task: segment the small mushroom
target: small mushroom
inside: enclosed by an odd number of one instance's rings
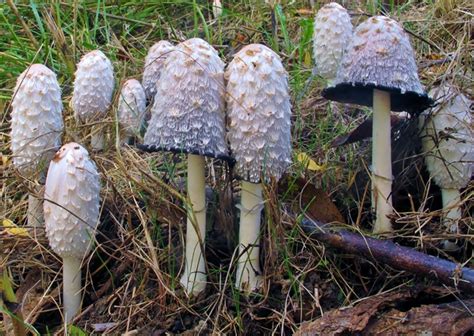
[[[206,223],[205,178],[205,156],[217,158],[225,157],[229,154],[225,143],[224,106],[224,65],[215,49],[206,42],[198,38],[193,38],[177,45],[171,56],[167,58],[159,81],[156,86],[157,90],[154,104],[151,110],[152,117],[144,137],[144,144],[157,150],[161,150],[188,154],[188,174],[187,185],[188,195],[191,205],[188,210],[186,238],[185,269],[180,282],[189,294],[197,294],[205,288],[206,280],[206,273],[203,252]]]
[[[346,9],[337,3],[332,2],[323,6],[317,13],[314,21],[313,44],[313,53],[315,64],[317,74],[330,81],[334,80],[345,49],[349,43],[352,36],[352,32],[353,28],[350,17]]]
[[[223,8],[222,4],[220,0],[213,0],[213,4],[212,9],[214,18],[217,19],[221,16],[222,16],[223,12]]]
[[[291,106],[288,88],[288,76],[278,55],[270,49],[262,45],[252,44],[245,47],[236,54],[226,70],[228,114],[228,139],[230,143],[231,151],[236,160],[235,169],[241,180],[240,226],[239,233],[239,254],[236,277],[236,286],[242,290],[248,292],[259,288],[261,284],[259,257],[259,248],[261,213],[263,206],[262,183],[273,179],[278,180],[291,162]]]
[[[63,294],[64,316],[66,323],[70,322],[80,309],[81,301],[81,263],[88,252],[99,220],[100,178],[95,163],[90,159],[87,151],[77,143],[67,143],[57,152],[50,164],[45,185],[45,197],[44,208],[46,233],[51,247],[63,260]]]
[[[395,21],[383,16],[377,16],[368,19],[359,25],[354,32],[353,37],[344,55],[335,80],[332,85],[323,91],[323,96],[330,100],[373,107],[372,191],[372,205],[375,209],[376,219],[373,230],[375,234],[392,231],[391,221],[387,216],[392,213],[391,189],[392,183],[390,111],[406,111],[410,113],[418,113],[431,106],[431,100],[424,92],[418,77],[414,53],[407,35],[401,26]]]
[[[435,99],[439,100],[439,104],[430,113],[426,112],[422,114],[419,123],[426,166],[434,182],[441,188],[443,205],[445,212],[443,221],[449,232],[454,233],[458,232],[458,223],[462,216],[460,205],[461,203],[459,189],[463,188],[470,182],[474,167],[474,140],[473,121],[470,111],[471,101],[453,87],[448,85],[444,85],[430,91],[430,95]],[[446,240],[443,245],[447,249],[457,249],[456,245]]]
[[[165,40],[163,40],[154,44],[149,50],[147,55],[145,59],[145,64],[143,73],[142,84],[145,90],[146,94],[148,100],[152,100],[156,93],[156,85],[159,79],[162,72],[165,61],[173,50],[174,46],[169,42]]]
[[[146,99],[145,92],[140,82],[134,79],[129,79],[123,84],[120,95],[118,106],[118,119],[123,133],[125,137],[124,142],[128,144],[131,138],[137,136],[140,132],[146,107]]]
[[[77,122],[82,123],[100,123],[106,116],[112,101],[114,86],[114,76],[112,62],[99,50],[94,50],[84,55],[81,60],[77,65],[77,69],[75,73],[74,87],[72,99],[72,107],[74,111],[74,116]],[[94,150],[102,150],[104,146],[104,133],[102,125],[97,125],[92,128],[91,145]]]
[[[44,183],[44,174],[49,163],[55,152],[61,146],[61,136],[63,129],[61,91],[55,73],[42,64],[33,64],[22,73],[17,80],[12,101],[11,148],[13,156],[13,163],[20,173],[34,179],[39,172],[40,183]],[[42,187],[31,187],[39,193],[39,197],[33,194],[29,194],[28,205],[28,225],[34,227],[43,225]]]

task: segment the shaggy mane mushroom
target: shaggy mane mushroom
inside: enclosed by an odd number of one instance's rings
[[[247,293],[257,289],[261,286],[261,271],[259,257],[261,214],[263,206],[262,183],[272,180],[278,180],[291,162],[291,107],[288,86],[288,76],[278,55],[273,51],[265,46],[257,44],[253,44],[245,47],[236,54],[226,70],[229,129],[228,137],[232,153],[236,159],[235,171],[242,180],[241,185],[240,221],[239,238],[239,257],[237,263],[236,286]]]
[[[392,212],[392,177],[390,115],[390,111],[416,113],[423,111],[431,105],[431,100],[424,92],[418,77],[414,53],[407,34],[397,22],[387,17],[380,16],[370,18],[359,25],[354,32],[353,37],[344,55],[335,80],[331,85],[323,91],[323,96],[327,99],[345,103],[364,105],[373,107],[372,184],[372,206],[375,210],[376,218],[373,228],[374,233],[390,232],[392,228],[389,216]]]

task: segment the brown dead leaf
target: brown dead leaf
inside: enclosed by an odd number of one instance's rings
[[[363,121],[360,125],[350,132],[346,134],[340,136],[333,140],[330,147],[337,147],[348,144],[360,141],[372,137],[372,130],[373,118],[368,118]],[[390,120],[391,118],[391,127],[395,126],[408,118],[403,114],[395,113],[391,113]]]
[[[33,324],[37,319],[47,305],[53,304],[55,300],[58,300],[60,293],[60,287],[53,288],[51,292],[45,293],[42,286],[41,273],[38,269],[31,269],[23,282],[18,289],[17,292],[18,301],[21,302],[21,308],[24,318],[28,323]]]
[[[308,214],[310,218],[321,223],[326,223],[335,222],[344,223],[344,218],[332,201],[328,195],[324,190],[317,188],[312,184],[304,183],[306,184],[300,183],[301,193],[301,205],[302,209],[306,209],[306,213]]]

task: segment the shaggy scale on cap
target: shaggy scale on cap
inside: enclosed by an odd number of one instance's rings
[[[226,70],[229,128],[228,137],[233,155],[236,161],[236,172],[243,180],[255,183],[260,182],[262,175],[266,181],[271,177],[279,179],[291,162],[291,136],[290,131],[291,105],[288,90],[288,75],[284,68],[278,55],[270,49],[262,45],[253,44],[245,47],[236,54]]]
[[[95,163],[90,159],[87,151],[77,143],[67,143],[57,152],[50,165],[45,186],[45,194],[44,211],[46,232],[51,248],[61,257],[73,257],[81,259],[89,250],[91,237],[94,236],[99,217],[100,185],[100,178]]]
[[[24,71],[17,80],[12,103],[11,148],[13,155],[13,163],[22,174],[31,174],[37,169],[38,165],[47,164],[61,144],[61,134],[63,129],[61,91],[55,73],[42,64],[34,64]]]
[[[470,180],[474,169],[474,132],[472,127],[473,121],[470,111],[470,105],[473,103],[465,96],[449,86],[443,86],[433,89],[430,93],[434,99],[440,99],[440,104],[434,108],[431,113],[424,113],[420,119],[420,124],[423,148],[425,155],[425,161],[430,174],[437,185],[442,188],[453,189],[459,189],[465,187]]]
[[[336,3],[332,2],[323,6],[317,13],[314,22],[313,45],[313,52],[317,74],[327,79],[332,79],[336,77],[337,70],[342,58],[344,50],[349,43],[352,36],[352,32],[353,28],[350,17],[346,9]]]
[[[111,103],[114,86],[114,78],[112,62],[99,50],[95,50],[90,52],[83,56],[77,67],[75,74],[74,89],[72,99],[72,105],[74,112],[74,116],[77,121],[84,122],[99,120],[105,116]]]
[[[323,96],[328,99],[346,103],[373,106],[373,89],[385,90],[391,93],[391,111],[399,111],[418,112],[422,111],[431,105],[431,100],[424,92],[419,80],[414,54],[408,36],[400,25],[395,21],[383,16],[378,16],[370,18],[359,25],[354,32],[352,40],[344,54],[342,62],[333,85],[323,91]]]
[[[228,155],[225,140],[224,109],[224,64],[219,57],[215,49],[206,42],[198,38],[193,38],[177,45],[171,56],[167,58],[160,80],[157,84],[157,95],[151,110],[152,116],[144,138],[144,144],[152,148],[163,150],[180,152],[217,157],[224,157]]]
[[[150,48],[148,53],[145,59],[145,64],[143,73],[142,84],[144,88],[146,93],[147,99],[151,99],[155,96],[156,92],[156,84],[160,77],[165,61],[170,54],[174,50],[174,46],[170,42],[163,40],[156,43]]]
[[[127,136],[133,136],[139,133],[141,125],[143,120],[146,107],[146,99],[145,92],[140,82],[134,79],[129,79],[123,84],[120,95],[118,107],[118,118],[121,126],[124,130]]]

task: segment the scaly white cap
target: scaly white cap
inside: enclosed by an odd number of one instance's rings
[[[118,106],[118,116],[119,122],[124,131],[127,136],[133,136],[139,133],[146,108],[146,99],[145,92],[140,82],[135,79],[128,79],[123,85],[120,94]]]
[[[63,128],[61,90],[54,72],[42,64],[33,64],[20,75],[17,81],[12,102],[11,147],[15,167],[23,174],[31,174],[40,167],[47,165],[60,145]]]
[[[407,34],[397,22],[385,16],[376,16],[370,18],[359,25],[356,29],[349,45],[343,56],[342,62],[338,69],[337,76],[333,83],[323,91],[323,96],[328,99],[346,103],[373,106],[373,90],[377,89],[389,92],[391,97],[391,111],[421,112],[431,105],[431,100],[424,92],[419,79],[413,50]]]
[[[86,149],[76,143],[68,143],[61,147],[51,162],[48,172],[45,186],[44,203],[44,211],[46,232],[51,248],[61,257],[73,257],[82,259],[89,249],[97,227],[99,218],[100,186],[100,178],[95,164],[90,158]]]
[[[323,6],[316,14],[314,22],[313,45],[313,53],[317,74],[327,79],[331,80],[336,77],[337,70],[342,58],[345,49],[351,40],[353,28],[350,17],[346,9],[337,3],[332,2]]]
[[[473,119],[470,111],[470,107],[472,103],[468,98],[451,86],[443,85],[443,86],[435,88],[430,91],[430,95],[435,99],[439,100],[439,104],[429,113],[427,111],[421,115],[419,126],[421,130],[422,142],[426,165],[434,181],[439,187],[449,189],[459,189],[465,187],[470,181],[474,168],[474,140]]]
[[[216,157],[228,156],[228,151],[225,143],[224,80],[224,64],[213,47],[203,40],[198,38],[193,38],[178,44],[165,62],[165,67],[157,84],[157,92],[151,112],[152,116],[144,138],[144,144],[156,149]]]
[[[291,106],[288,85],[288,75],[278,55],[267,47],[259,44],[252,44],[245,47],[236,54],[226,70],[228,114],[229,123],[228,128],[228,139],[230,143],[231,151],[236,161],[236,172],[244,181],[259,183],[262,177],[266,180],[272,177],[278,180],[291,162]]]
[[[72,99],[72,104],[75,119],[80,122],[97,121],[105,117],[111,104],[114,86],[114,76],[112,62],[99,50],[94,50],[84,55],[81,60],[77,65],[77,69],[75,73],[74,89]]]
[[[146,93],[147,99],[151,99],[155,97],[156,91],[156,84],[160,77],[166,59],[170,54],[174,47],[171,43],[165,40],[163,40],[156,43],[150,48],[146,57],[145,58],[145,62],[143,74],[142,83]]]

